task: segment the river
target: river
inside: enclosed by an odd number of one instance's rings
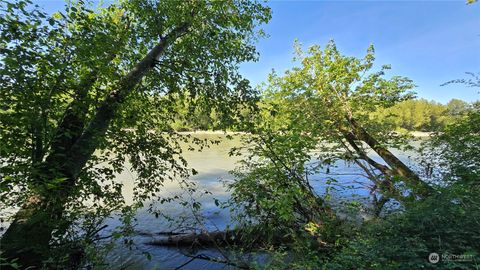
[[[210,230],[223,229],[230,221],[229,210],[221,209],[215,205],[214,198],[223,201],[228,200],[229,194],[221,181],[231,181],[234,177],[228,173],[234,169],[240,157],[232,157],[228,154],[230,149],[241,145],[240,137],[235,135],[233,139],[227,139],[225,135],[219,134],[195,134],[194,136],[201,139],[211,139],[220,140],[219,145],[213,145],[200,152],[184,150],[184,156],[190,166],[199,172],[189,180],[196,182],[199,190],[207,190],[212,193],[194,197],[202,205],[201,209],[203,229]],[[137,214],[136,234],[133,238],[134,245],[131,249],[118,245],[108,256],[108,263],[112,269],[174,269],[190,261],[190,257],[184,255],[178,249],[148,245],[146,243],[160,237],[157,233],[178,229],[172,223],[161,218],[156,218],[142,208]],[[338,198],[367,198],[370,191],[363,186],[369,183],[365,178],[358,175],[362,172],[356,167],[343,162],[337,162],[336,167],[332,167],[328,175],[323,172],[310,177],[312,185],[317,193],[324,193],[327,185],[327,179],[331,177],[336,179],[340,185],[333,186],[333,193]],[[193,218],[192,211],[183,207],[176,203],[158,205],[161,212],[180,220]],[[180,269],[230,269],[223,264],[197,259],[185,265]],[[125,185],[124,194],[127,202],[132,200],[132,174],[127,170],[117,177]],[[182,192],[177,183],[165,183],[162,193],[166,195],[178,194]],[[198,253],[220,257],[220,253],[214,250],[202,250]],[[404,161],[409,162],[409,153],[394,151]],[[114,219],[107,222],[110,229],[119,224],[118,220]],[[149,253],[152,257],[148,259],[144,253]],[[379,160],[378,156],[372,155],[373,158]],[[343,190],[342,186],[351,186]]]
[[[223,133],[200,133],[192,135],[199,139],[219,140],[219,144],[211,144],[209,148],[205,148],[201,151],[189,151],[187,143],[182,145],[183,155],[190,167],[195,169],[199,173],[189,179],[197,184],[197,191],[192,197],[184,192],[177,182],[165,182],[159,197],[166,196],[178,195],[185,200],[194,200],[201,203],[200,215],[194,215],[191,208],[181,206],[178,202],[174,202],[162,204],[154,202],[154,207],[164,214],[173,218],[176,222],[169,221],[162,217],[158,218],[148,212],[146,208],[139,209],[136,214],[135,231],[132,237],[133,245],[129,247],[119,243],[106,255],[108,269],[174,269],[188,262],[180,269],[231,269],[223,264],[198,259],[191,261],[190,257],[184,255],[188,250],[182,251],[176,248],[172,248],[149,245],[147,243],[165,236],[159,236],[159,232],[177,231],[189,225],[198,229],[213,231],[222,230],[231,222],[229,209],[220,209],[215,203],[215,199],[221,202],[228,200],[229,194],[224,185],[225,181],[232,181],[234,177],[228,173],[235,168],[241,157],[229,155],[230,148],[242,146],[241,136],[249,135],[236,135],[230,139]],[[357,200],[368,198],[369,190],[364,186],[370,184],[367,179],[359,174],[363,173],[356,166],[340,161],[331,168],[328,174],[322,172],[309,177],[311,185],[318,194],[324,194],[329,186],[334,199],[353,199]],[[133,185],[134,173],[130,172],[126,163],[126,169],[115,179],[124,185],[123,195],[127,203],[133,203]],[[118,217],[114,216],[106,221],[107,228],[102,231],[103,236],[110,234],[111,230],[120,225]],[[14,209],[3,209],[0,213],[0,227],[8,227],[6,216],[10,216]],[[413,164],[409,157],[414,153],[409,153],[392,150],[402,161]],[[199,250],[197,254],[201,253],[213,257],[222,258],[222,254],[215,250]],[[263,256],[253,256],[248,260],[261,260]],[[374,154],[369,153],[373,159],[380,161],[379,157]],[[334,178],[337,182],[327,184],[329,178]],[[418,144],[418,140],[411,143]],[[194,218],[201,216],[201,220]],[[178,225],[178,221],[184,222]]]

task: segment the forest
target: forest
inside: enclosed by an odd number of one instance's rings
[[[458,121],[463,113],[470,109],[471,105],[462,100],[456,99],[452,99],[446,104],[442,104],[434,101],[430,101],[423,99],[409,99],[398,103],[391,107],[385,108],[380,108],[372,112],[372,117],[384,123],[388,123],[392,125],[392,130],[403,131],[414,131],[431,132],[440,131],[450,124]],[[215,111],[205,113],[201,108],[196,108],[191,111],[189,109],[191,101],[187,100],[186,103],[179,103],[177,110],[182,112],[173,119],[172,128],[177,131],[213,130],[220,129],[221,121]],[[249,131],[247,130],[242,130],[237,127],[228,127],[228,131]],[[244,117],[252,112],[245,109],[240,111]],[[261,106],[267,102],[261,101],[257,106]]]
[[[337,40],[307,46],[292,39],[294,58],[284,71],[272,70],[256,87],[242,71],[242,63],[257,63],[263,53],[256,44],[270,37],[265,28],[276,18],[269,2],[225,0],[219,1],[194,0],[176,1],[163,0],[67,1],[48,11],[32,0],[0,0],[0,269],[480,269],[480,72],[465,69],[462,77],[452,76],[437,86],[472,89],[475,99],[452,98],[445,103],[425,98],[414,80],[397,72],[394,64],[379,63],[374,44],[363,48],[361,56],[343,52]],[[476,0],[461,3],[469,9],[479,8]]]

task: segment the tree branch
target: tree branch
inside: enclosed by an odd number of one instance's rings
[[[111,121],[114,117],[117,110],[120,105],[129,94],[133,91],[135,87],[141,80],[155,65],[155,61],[159,59],[167,47],[177,39],[188,31],[190,25],[184,24],[173,30],[162,40],[139,62],[135,66],[119,83],[118,87],[109,94],[99,107],[91,121],[75,144],[71,147],[69,170],[75,179],[97,147],[100,139],[106,132]]]

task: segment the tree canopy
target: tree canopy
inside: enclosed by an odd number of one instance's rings
[[[258,2],[240,1],[118,1],[98,7],[87,1],[79,0],[66,5],[65,10],[49,15],[28,1],[1,1],[1,30],[0,99],[2,204],[22,207],[2,239],[2,248],[6,257],[19,257],[24,266],[39,266],[48,256],[48,246],[54,232],[59,240],[77,216],[97,212],[103,216],[113,210],[122,208],[121,184],[114,180],[114,174],[122,171],[124,162],[128,160],[135,172],[135,199],[139,204],[157,193],[164,181],[178,175],[183,178],[190,173],[185,169],[174,137],[166,138],[162,132],[171,132],[170,119],[176,116],[174,102],[186,96],[196,101],[193,106],[216,111],[226,125],[237,118],[236,108],[241,104],[247,107],[255,93],[238,71],[239,63],[257,59],[254,41],[263,35],[258,26],[270,19],[269,8]],[[98,163],[108,164],[99,168]]]
[[[280,76],[273,72],[264,88],[260,114],[256,120],[256,134],[247,139],[250,151],[235,172],[236,179],[228,185],[233,194],[229,205],[235,210],[241,229],[250,232],[252,243],[265,235],[260,245],[274,254],[266,264],[265,269],[404,269],[433,266],[427,259],[429,253],[458,254],[471,259],[460,262],[446,260],[437,266],[442,269],[468,268],[476,265],[475,257],[478,253],[478,243],[468,240],[477,238],[478,194],[478,148],[479,137],[476,106],[454,99],[446,105],[414,99],[414,83],[407,78],[398,76],[386,77],[384,73],[390,66],[383,66],[380,71],[373,71],[373,47],[369,48],[365,57],[360,59],[342,55],[331,40],[323,49],[313,45],[306,53],[296,44],[296,65]],[[398,132],[399,127],[417,129],[423,127],[439,130],[424,141],[423,153],[412,149],[412,137]],[[341,161],[357,168],[351,175],[351,181],[343,182],[338,178],[350,172],[329,173]],[[421,160],[415,167],[398,157],[394,148],[416,152]],[[356,190],[357,184],[370,191],[367,198],[341,195],[343,190]],[[464,227],[457,238],[450,233]],[[410,120],[412,126],[401,126]],[[439,115],[446,119],[431,119]],[[431,108],[437,108],[438,112],[430,112]]]
[[[273,71],[259,88],[253,88],[240,71],[241,63],[259,60],[255,42],[266,36],[261,27],[271,19],[271,10],[264,2],[237,0],[212,1],[202,0],[170,1],[140,0],[118,0],[105,3],[83,0],[67,1],[64,9],[49,15],[31,0],[0,0],[0,208],[14,211],[0,244],[0,267],[8,269],[90,269],[90,262],[96,263],[97,241],[108,239],[116,244],[120,237],[127,246],[133,243],[127,236],[134,233],[135,210],[146,209],[156,217],[165,216],[160,205],[177,200],[186,205],[179,195],[160,195],[166,181],[175,181],[190,195],[194,218],[199,220],[201,204],[192,198],[197,186],[188,179],[199,172],[189,167],[182,151],[204,147],[213,142],[182,134],[178,130],[215,129],[245,131],[244,144],[229,154],[242,156],[230,182],[225,182],[231,198],[225,202],[214,199],[214,205],[228,208],[235,220],[222,232],[187,235],[164,232],[169,237],[160,243],[190,245],[192,251],[200,244],[214,245],[228,261],[211,259],[238,268],[295,269],[403,269],[434,267],[426,258],[433,252],[467,257],[473,260],[459,262],[445,258],[434,268],[447,269],[478,268],[480,200],[480,102],[469,103],[454,98],[446,104],[416,98],[414,81],[404,76],[387,76],[390,65],[376,66],[373,44],[368,47],[363,58],[342,54],[333,40],[322,47],[315,45],[306,49],[296,40],[293,66],[281,75]],[[123,193],[124,186],[117,176],[127,169],[132,174],[133,202],[127,202]],[[107,218],[116,216],[123,224],[106,236],[100,236]],[[461,83],[471,87],[480,87],[480,76],[468,72],[469,78],[449,81],[444,84]],[[335,189],[356,190],[359,184],[366,193],[365,197],[343,196]],[[261,266],[252,261],[235,263],[236,254],[260,260]],[[409,131],[427,131],[430,137],[417,140]],[[355,170],[331,173],[341,163]],[[340,183],[337,177],[348,174],[352,182]],[[226,244],[234,256],[227,256],[219,246]],[[195,259],[209,259],[199,254],[177,268],[181,268]],[[404,155],[412,153],[418,158],[413,162]]]

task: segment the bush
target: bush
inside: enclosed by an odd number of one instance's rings
[[[439,195],[430,198],[409,208],[405,211],[394,214],[383,220],[374,220],[364,225],[356,237],[351,240],[343,250],[334,256],[332,260],[324,265],[324,269],[476,269],[480,269],[480,189],[478,184],[475,186],[471,185],[467,190],[464,186],[450,187]],[[433,252],[438,253],[441,258],[440,262],[433,264],[429,262],[428,255]],[[445,259],[442,255],[465,255],[465,261]]]

